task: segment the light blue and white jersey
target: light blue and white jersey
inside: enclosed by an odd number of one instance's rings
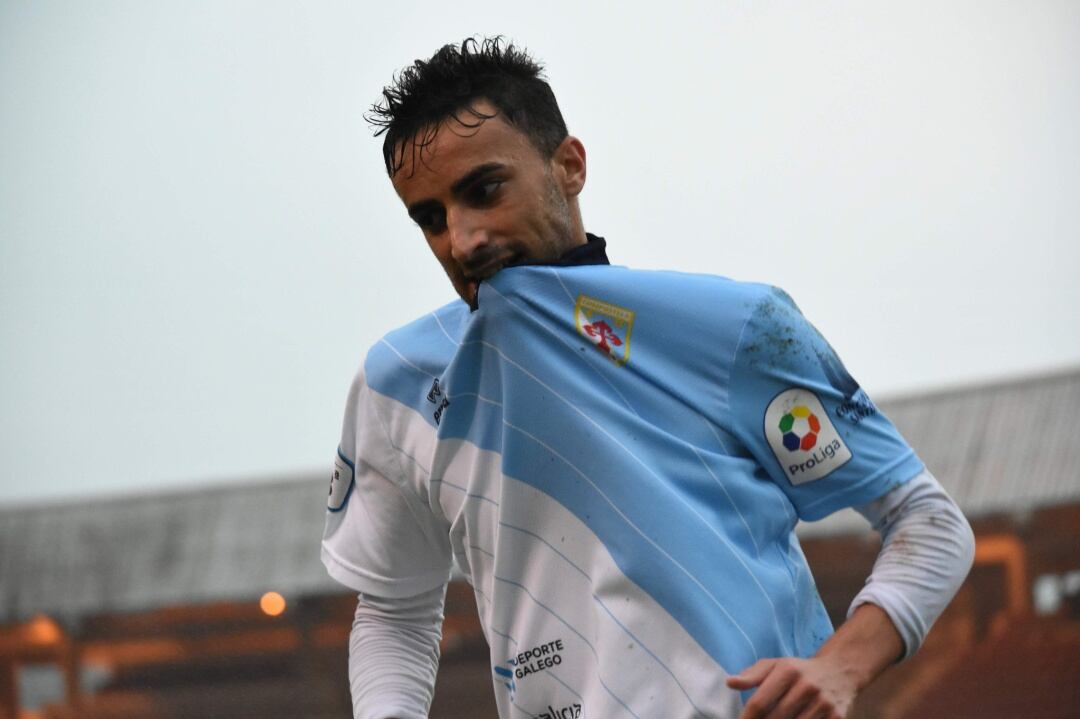
[[[735,717],[742,699],[723,682],[762,657],[811,655],[833,631],[793,531],[797,519],[819,519],[842,507],[869,502],[920,473],[921,461],[847,373],[827,343],[776,288],[701,275],[600,266],[508,268],[481,285],[477,312],[457,301],[388,335],[371,350],[350,393],[329,504],[322,556],[332,576],[358,591],[389,597],[411,596],[443,584],[455,560],[473,585],[491,656],[497,703],[502,717]]]

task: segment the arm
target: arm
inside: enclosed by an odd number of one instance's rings
[[[354,715],[355,719],[426,719],[432,698],[438,662],[445,590],[445,586],[415,596],[401,599],[388,599],[360,593],[349,644],[349,673]]]
[[[426,717],[432,696],[437,665],[445,588],[450,573],[451,553],[445,522],[426,501],[425,473],[405,471],[413,465],[404,463],[389,434],[385,414],[403,411],[383,396],[369,389],[362,370],[354,381],[348,397],[342,434],[332,475],[320,556],[330,576],[360,594],[349,643],[349,673],[355,716],[365,719],[413,719]]]
[[[883,544],[868,582],[854,600],[846,621],[811,659],[765,659],[728,680],[729,687],[741,690],[759,687],[743,711],[742,719],[846,716],[858,692],[899,659],[912,655],[969,571],[975,550],[972,530],[956,506],[933,477],[926,471],[872,503],[855,508],[882,534]]]

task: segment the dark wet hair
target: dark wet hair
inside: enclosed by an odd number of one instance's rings
[[[418,60],[395,76],[392,83],[383,89],[383,101],[374,105],[365,117],[376,129],[376,136],[384,134],[383,153],[387,171],[391,177],[404,165],[407,146],[412,155],[433,141],[442,122],[452,117],[466,127],[476,127],[494,115],[478,112],[473,105],[479,100],[487,99],[505,120],[521,131],[545,158],[550,158],[568,132],[553,92],[543,76],[543,67],[525,52],[499,37],[480,39],[468,38],[459,45],[446,44],[427,60]]]

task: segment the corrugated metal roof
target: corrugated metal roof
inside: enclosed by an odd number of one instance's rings
[[[21,619],[43,611],[63,616],[255,597],[271,588],[290,596],[343,590],[326,575],[318,558],[326,484],[324,477],[314,476],[271,484],[220,487],[189,492],[0,511],[0,623]],[[1041,506],[1080,500],[1080,443],[1072,413],[1080,404],[1080,369],[1063,374],[885,401],[879,404],[969,516],[1030,510]],[[802,535],[866,529],[866,522],[849,510],[799,531]]]
[[[1080,405],[1080,368],[1061,373],[880,401],[878,407],[896,426],[969,518],[998,513],[1023,513],[1048,505],[1080,501],[1080,428],[1071,415]],[[867,522],[849,509],[817,523],[799,526],[799,536],[815,536],[867,529]]]
[[[0,623],[21,619],[42,611],[69,617],[89,612],[122,611],[191,603],[258,598],[264,591],[275,590],[289,596],[341,590],[341,586],[327,576],[318,557],[325,503],[326,479],[311,477],[300,480],[240,487],[230,486],[189,492],[86,502],[70,505],[12,509],[0,511]]]
[[[962,508],[972,516],[1003,511],[1023,511],[1042,506],[1080,499],[1080,427],[1074,414],[1080,407],[1080,370],[1021,381],[882,402],[882,408]]]

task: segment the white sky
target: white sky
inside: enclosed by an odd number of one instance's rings
[[[700,271],[779,284],[790,292],[874,397],[1080,365],[1080,2],[869,2],[545,3],[313,2],[0,2],[0,503],[61,499],[323,471],[337,444],[345,391],[368,346],[386,331],[452,298],[451,289],[391,190],[362,114],[396,69],[468,35],[505,33],[544,60],[568,123],[589,151],[589,181],[581,201],[587,229],[607,237],[616,264]]]

